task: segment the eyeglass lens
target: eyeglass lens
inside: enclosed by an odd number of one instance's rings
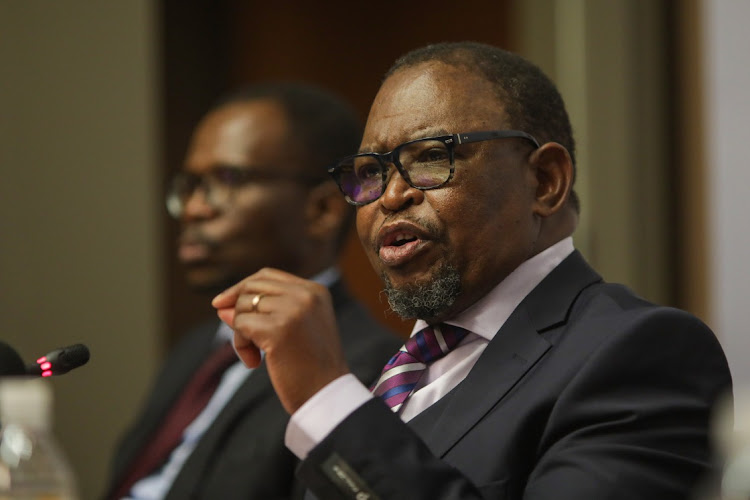
[[[167,207],[170,214],[175,217],[181,216],[186,204],[195,191],[200,187],[207,203],[214,207],[220,207],[226,204],[231,196],[232,187],[241,181],[241,173],[238,169],[230,168],[218,168],[202,175],[184,172],[177,175],[174,179],[169,193],[167,197]]]
[[[451,177],[451,154],[444,141],[436,139],[426,139],[405,144],[397,148],[393,153],[394,159],[400,167],[406,181],[413,187],[426,189],[437,187],[443,184]],[[366,203],[374,200],[382,195],[385,185],[385,177],[388,167],[387,162],[374,154],[364,154],[346,159],[339,166],[338,174],[339,182],[343,192],[355,203]]]

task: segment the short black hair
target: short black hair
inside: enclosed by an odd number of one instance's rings
[[[279,104],[286,114],[289,130],[290,146],[301,147],[304,160],[301,165],[307,173],[314,177],[319,176],[322,181],[333,181],[328,172],[328,168],[336,163],[339,159],[357,152],[362,138],[363,128],[362,122],[353,108],[347,101],[332,92],[310,83],[291,81],[270,81],[255,83],[239,88],[224,96],[212,107],[212,111],[234,104],[260,100],[270,100]],[[354,212],[352,208],[343,222],[337,243],[339,252],[343,247],[347,236],[353,224]]]
[[[554,83],[535,65],[517,54],[489,45],[477,42],[465,41],[432,44],[409,52],[397,60],[385,75],[385,79],[402,69],[433,61],[437,61],[451,66],[463,68],[484,78],[492,84],[499,99],[503,104],[512,128],[524,131],[534,136],[541,144],[552,141],[559,143],[567,149],[573,162],[574,180],[576,170],[575,143],[569,118],[562,98]],[[570,200],[576,212],[580,212],[580,202],[577,193],[572,189]]]
[[[291,138],[304,149],[305,158],[310,160],[304,168],[309,168],[309,173],[320,174],[321,178],[327,178],[327,168],[343,157],[356,153],[360,144],[363,130],[362,122],[352,107],[344,99],[329,91],[310,83],[287,81],[263,82],[247,85],[226,95],[213,106],[213,111],[231,104],[266,99],[272,100],[280,104],[286,114]]]

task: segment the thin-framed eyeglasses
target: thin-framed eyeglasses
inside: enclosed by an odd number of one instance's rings
[[[237,189],[247,185],[275,181],[288,181],[311,186],[322,183],[328,179],[324,175],[306,175],[287,172],[278,172],[263,170],[252,170],[247,168],[232,166],[217,166],[201,174],[190,172],[181,172],[175,175],[170,184],[166,196],[166,206],[170,215],[175,218],[180,218],[183,214],[188,201],[199,187],[201,189],[206,202],[215,209],[224,209],[230,204]]]
[[[538,142],[531,134],[515,130],[493,130],[454,134],[413,140],[399,145],[389,153],[378,153],[370,152],[357,154],[344,158],[334,166],[328,169],[328,173],[332,176],[345,196],[348,203],[357,206],[368,204],[378,199],[385,191],[388,181],[389,164],[393,164],[403,178],[411,187],[422,190],[439,188],[449,182],[454,174],[454,148],[458,145],[505,138],[520,138],[530,141],[537,148],[541,147]]]

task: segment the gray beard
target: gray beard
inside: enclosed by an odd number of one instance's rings
[[[417,283],[405,285],[398,289],[393,286],[387,276],[382,276],[385,286],[385,291],[391,309],[403,319],[420,319],[429,320],[439,316],[452,306],[461,291],[460,276],[458,270],[449,264],[445,264],[438,269],[435,278],[424,284]]]

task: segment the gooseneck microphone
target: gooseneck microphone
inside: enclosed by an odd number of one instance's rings
[[[37,361],[24,369],[25,374],[46,377],[64,374],[73,369],[81,366],[88,362],[90,357],[89,349],[84,344],[75,344],[70,346],[65,347],[54,350],[36,360]]]

